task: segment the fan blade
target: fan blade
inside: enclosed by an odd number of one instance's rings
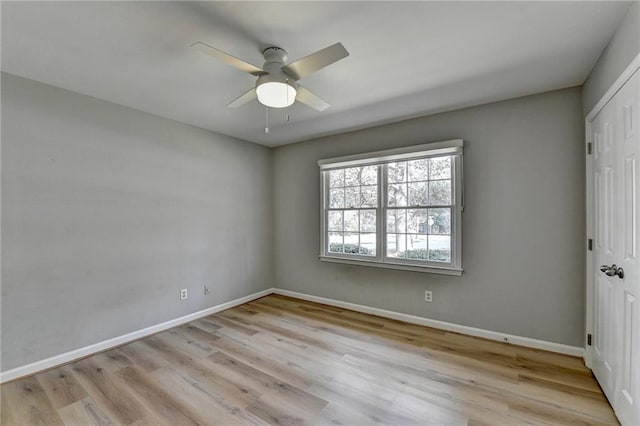
[[[230,65],[255,76],[267,74],[267,72],[260,68],[213,47],[201,42],[197,42],[191,45],[191,47],[199,51],[216,58]]]
[[[307,89],[301,86],[298,86],[296,100],[306,105],[319,111],[323,111],[329,107],[330,105]]]
[[[311,54],[303,58],[282,67],[282,70],[297,81],[323,68],[348,56],[349,52],[344,47],[341,43],[337,43],[328,47]]]
[[[228,108],[236,108],[241,106],[247,103],[252,100],[257,98],[257,96],[255,88],[252,88],[239,97],[237,98],[227,105]]]

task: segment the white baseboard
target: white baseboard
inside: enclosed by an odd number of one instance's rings
[[[68,363],[72,361],[128,343],[133,341],[198,319],[248,302],[268,295],[274,293],[271,288],[218,305],[149,327],[74,350],[29,364],[11,369],[0,373],[0,383],[31,375],[48,369]]]
[[[271,288],[178,318],[107,340],[9,370],[0,373],[0,383],[2,383],[24,377],[89,356],[189,322],[251,301],[274,293],[369,314],[458,333],[473,336],[569,355],[583,357],[584,348],[572,346],[503,333],[466,326],[421,317],[352,303],[275,288]]]
[[[283,295],[360,312],[393,319],[434,328],[487,339],[497,341],[558,353],[570,355],[583,358],[584,348],[503,333],[436,320],[426,318],[352,303],[275,288],[272,291],[276,294]]]

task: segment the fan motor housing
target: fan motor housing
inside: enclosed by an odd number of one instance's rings
[[[284,62],[287,60],[288,56],[287,52],[283,49],[275,46],[271,46],[262,51],[266,62],[279,62],[284,65]]]
[[[287,84],[297,89],[297,85],[294,80],[281,69],[287,59],[287,52],[283,49],[275,46],[267,48],[263,52],[265,62],[263,68],[268,74],[259,76],[255,85],[257,87],[268,82],[278,82]]]

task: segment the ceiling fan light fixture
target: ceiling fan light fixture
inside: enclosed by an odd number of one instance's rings
[[[257,78],[254,88],[246,92],[228,104],[228,108],[236,108],[256,99],[264,106],[274,108],[287,108],[297,101],[319,111],[324,111],[330,105],[305,88],[299,85],[297,81],[348,56],[349,52],[339,42],[285,65],[288,57],[285,50],[276,46],[270,46],[263,50],[263,54],[265,61],[262,68],[258,67],[202,42],[195,42],[192,47],[200,51],[252,75]]]
[[[292,105],[296,101],[297,90],[291,85],[284,82],[270,81],[257,85],[256,90],[257,98],[260,103],[268,107],[275,108],[284,108]]]

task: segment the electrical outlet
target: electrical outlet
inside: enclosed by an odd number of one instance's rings
[[[207,295],[211,293],[211,291],[209,287],[205,285],[204,286],[204,294]]]
[[[431,302],[433,301],[432,292],[433,291],[425,291],[425,301],[427,302]]]
[[[184,300],[188,299],[188,290],[186,289],[181,289],[180,294],[180,300]]]

